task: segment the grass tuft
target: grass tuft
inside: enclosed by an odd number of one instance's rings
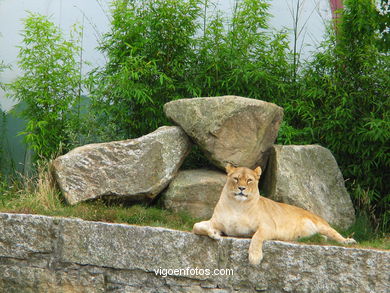
[[[154,226],[158,226],[187,231],[191,231],[193,224],[199,220],[194,218],[185,213],[175,213],[166,209],[139,204],[128,206],[123,204],[117,205],[101,200],[81,203],[73,206],[66,204],[60,192],[56,186],[55,181],[49,167],[47,165],[39,167],[36,176],[32,177],[26,177],[21,180],[15,181],[13,185],[9,185],[6,187],[4,183],[0,191],[0,212],[5,212],[29,214],[38,214],[50,216],[71,217],[92,221]]]

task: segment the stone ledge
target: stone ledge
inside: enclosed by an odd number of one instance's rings
[[[248,239],[225,238],[219,242],[189,233],[162,228],[157,228],[83,221],[78,219],[59,218],[33,215],[7,214],[0,214],[0,292],[154,292],[230,292],[234,291],[247,292],[265,291],[274,292],[386,292],[390,285],[389,273],[390,269],[390,251],[348,248],[332,246],[305,245],[276,241],[266,241],[264,245],[264,259],[259,267],[250,266],[247,261]],[[234,276],[195,275],[162,277],[155,274],[155,270],[160,269],[209,269],[211,273],[216,269],[233,269]]]

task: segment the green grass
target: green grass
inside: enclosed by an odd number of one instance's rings
[[[18,213],[65,217],[73,217],[91,221],[98,221],[114,223],[119,223],[165,227],[179,230],[190,231],[194,223],[198,221],[185,213],[177,213],[158,207],[150,206],[139,204],[135,205],[117,204],[107,201],[99,200],[81,203],[73,206],[66,204],[60,193],[53,183],[53,179],[48,171],[39,172],[38,178],[19,181],[15,181],[14,184],[4,184],[0,185],[0,212]]]
[[[197,220],[184,213],[175,213],[165,209],[138,204],[130,206],[125,206],[121,205],[117,206],[109,205],[103,201],[87,202],[78,204],[74,206],[70,206],[62,202],[58,194],[58,199],[54,199],[49,206],[36,200],[33,195],[29,196],[21,196],[8,200],[0,201],[0,212],[36,214],[51,216],[67,217],[80,218],[85,220],[114,223],[118,223],[153,226],[165,227],[179,230],[190,231],[193,225]]]
[[[60,193],[53,183],[53,179],[48,171],[39,172],[38,178],[19,181],[15,181],[14,184],[5,184],[0,182],[0,212],[32,214],[37,214],[50,216],[69,217],[80,218],[85,220],[94,221],[163,227],[185,231],[191,231],[193,224],[200,220],[191,217],[185,213],[176,213],[158,206],[150,206],[138,204],[134,205],[130,205],[100,200],[82,203],[72,206],[66,204]],[[368,217],[364,215],[358,215],[355,223],[352,227],[345,231],[341,231],[341,234],[346,237],[354,237],[359,243],[351,246],[354,247],[380,249],[390,250],[390,239],[389,235],[379,235],[371,227]],[[326,240],[318,234],[311,237],[301,239],[297,242],[310,244],[329,245],[342,245],[334,241]]]

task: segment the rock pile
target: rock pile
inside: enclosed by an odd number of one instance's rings
[[[168,186],[163,196],[165,206],[176,211],[183,210],[198,218],[209,218],[225,182],[225,173],[220,171],[198,170],[178,171],[190,149],[190,140],[197,144],[213,164],[218,168],[223,169],[227,163],[252,168],[260,165],[264,171],[265,190],[274,199],[306,208],[322,216],[333,224],[342,227],[350,226],[354,219],[354,211],[340,171],[330,151],[318,146],[273,146],[283,117],[283,108],[271,103],[235,96],[186,99],[169,102],[164,107],[164,113],[178,126],[158,128],[155,132],[136,139],[89,145],[77,148],[65,155],[57,158],[53,163],[55,176],[67,201],[71,204],[108,195],[139,200],[154,198]]]

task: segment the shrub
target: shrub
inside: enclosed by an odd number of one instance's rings
[[[193,54],[194,35],[198,27],[197,21],[199,10],[197,5],[200,1],[191,0],[187,1],[176,0],[160,1],[135,1],[119,0],[113,2],[111,26],[110,32],[104,36],[100,50],[107,55],[108,60],[106,65],[101,69],[97,69],[92,75],[96,87],[92,88],[93,106],[101,120],[108,124],[113,123],[116,127],[113,137],[118,138],[136,137],[145,134],[166,123],[161,107],[170,100],[185,96],[182,92],[183,83],[189,78],[187,74]]]
[[[196,62],[192,69],[194,95],[203,96],[237,95],[284,104],[285,93],[291,77],[291,67],[288,61],[289,56],[287,42],[285,34],[271,32],[268,23],[269,18],[268,9],[269,5],[265,1],[246,0],[236,1],[231,17],[227,17],[218,11],[213,15],[203,14],[204,22],[203,35],[198,42]]]
[[[117,0],[113,2],[111,29],[105,36],[100,50],[108,56],[108,62],[102,69],[98,69],[91,75],[94,81],[93,96],[93,107],[97,112],[102,124],[116,124],[116,128],[112,135],[116,138],[136,137],[147,133],[168,122],[162,112],[162,106],[167,102],[174,99],[233,94],[271,101],[279,101],[283,97],[290,72],[286,56],[287,45],[283,34],[270,34],[267,24],[268,16],[268,5],[264,1],[252,0],[238,1],[231,17],[223,17],[221,12],[209,13],[210,7],[216,5],[212,1],[190,0],[184,1],[174,0],[164,1],[158,0],[136,1]]]
[[[379,51],[377,45],[380,38],[376,9],[372,1],[368,0],[345,1],[345,7],[339,27],[337,36],[331,35],[322,45],[318,53],[314,55],[312,62],[308,63],[303,72],[298,93],[299,99],[293,100],[287,108],[285,116],[291,128],[285,128],[284,139],[289,139],[295,143],[320,143],[333,151],[347,181],[347,185],[351,191],[356,205],[361,208],[365,208],[377,224],[380,216],[382,228],[388,228],[390,200],[389,189],[390,173],[385,171],[390,168],[390,105],[388,84],[390,84],[389,55]],[[371,211],[375,206],[375,212]]]
[[[80,89],[82,82],[80,74],[80,64],[76,58],[80,52],[80,39],[76,28],[72,31],[71,40],[65,40],[60,30],[47,17],[31,13],[24,21],[25,27],[22,34],[24,46],[20,47],[18,64],[23,73],[10,87],[12,97],[26,106],[20,115],[28,121],[24,133],[26,142],[34,151],[37,158],[49,158],[58,152],[61,146],[66,146],[70,142],[66,134],[70,125],[77,127],[71,123],[77,120],[76,104],[78,103],[81,93]]]

